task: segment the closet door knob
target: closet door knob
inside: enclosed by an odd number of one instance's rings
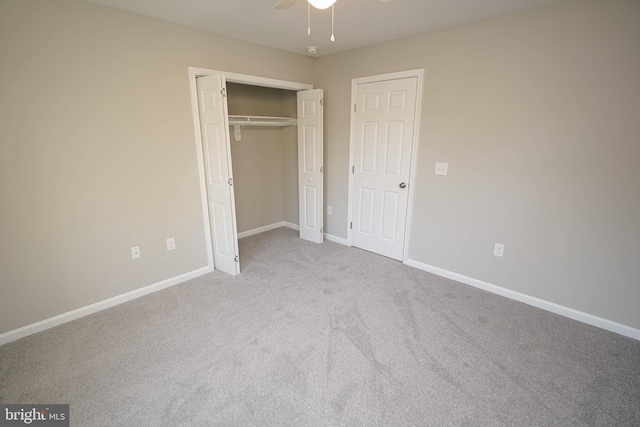
[[[399,187],[403,189],[407,187],[405,186],[407,186],[405,182],[403,182],[399,184]]]

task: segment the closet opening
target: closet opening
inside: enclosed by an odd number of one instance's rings
[[[322,91],[306,84],[253,76],[189,67],[190,88],[197,154],[208,267],[232,274],[240,273],[239,238],[283,226],[299,229],[300,238],[317,243],[323,242],[323,108]]]
[[[227,83],[227,101],[231,139],[230,144],[234,186],[238,239],[283,226],[299,230],[297,119],[297,91],[248,85],[236,83]]]

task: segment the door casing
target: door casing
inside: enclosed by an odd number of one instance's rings
[[[263,77],[195,67],[188,67],[189,88],[195,139],[198,168],[200,190],[200,194],[207,255],[207,266],[209,271],[213,271],[214,265],[211,232],[206,184],[203,147],[200,129],[200,120],[198,108],[198,101],[196,81],[196,77],[208,76],[218,74],[223,75],[227,82],[297,91],[314,89],[312,85],[296,82],[274,79]]]
[[[363,84],[376,82],[409,78],[417,78],[416,95],[416,103],[410,166],[409,177],[410,175],[408,200],[407,205],[407,215],[402,262],[406,264],[408,257],[408,249],[411,232],[412,212],[418,146],[421,114],[424,69],[416,69],[404,71],[364,77],[352,79],[351,94],[350,137],[348,199],[347,236],[347,245],[352,247],[352,229],[349,227],[353,217],[352,205],[353,189],[353,178],[352,169],[355,163],[354,159],[355,135],[355,116],[353,112],[356,101],[357,88],[359,84]]]

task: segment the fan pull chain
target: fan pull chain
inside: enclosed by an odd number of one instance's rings
[[[335,13],[335,2],[332,6],[332,28],[331,41],[334,42],[335,40],[334,31]]]
[[[308,35],[312,34],[311,33],[311,27],[310,29],[311,24],[311,20],[310,16],[311,16],[310,10],[311,12],[311,7],[310,3],[306,3],[308,4]]]

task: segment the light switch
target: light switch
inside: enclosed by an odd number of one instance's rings
[[[448,173],[448,163],[438,162],[436,162],[435,167],[435,174],[438,175],[447,175]]]

